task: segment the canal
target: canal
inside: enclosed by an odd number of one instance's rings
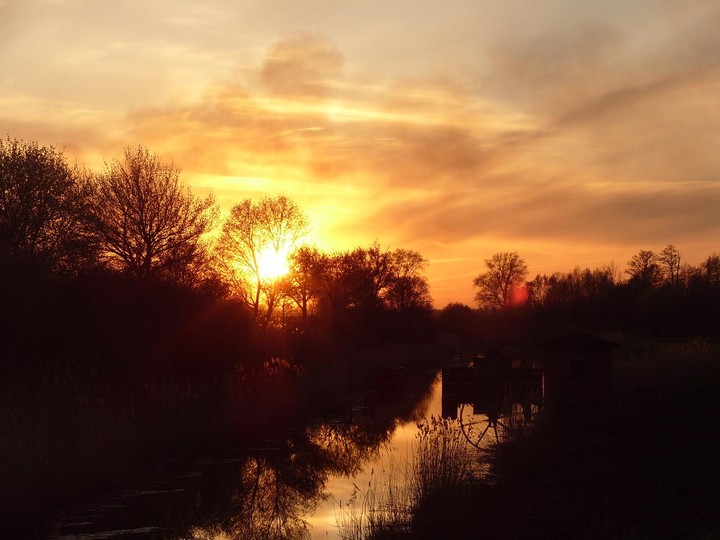
[[[369,517],[389,504],[397,515],[410,516],[423,482],[435,482],[433,476],[446,470],[457,482],[484,474],[481,455],[492,443],[525,430],[538,413],[537,386],[476,379],[463,367],[447,370],[444,396],[442,371],[408,374],[401,371],[386,374],[378,386],[343,400],[311,399],[301,422],[283,428],[278,436],[262,445],[167,468],[153,480],[110,495],[58,520],[53,538],[64,540],[94,539],[171,540],[223,540],[231,538],[286,538],[337,539],[363,537],[359,530],[368,527]],[[419,458],[426,459],[425,470],[417,466]],[[517,392],[525,387],[533,391]]]

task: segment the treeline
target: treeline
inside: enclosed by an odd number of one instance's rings
[[[2,321],[4,368],[89,357],[96,363],[152,364],[171,363],[188,368],[194,352],[198,370],[210,371],[221,366],[231,371],[236,363],[303,353],[287,348],[307,341],[310,334],[325,346],[421,336],[432,304],[423,272],[428,262],[417,251],[383,249],[377,242],[366,248],[328,254],[302,243],[308,231],[307,220],[291,199],[267,196],[256,202],[247,199],[233,207],[228,218],[221,223],[213,197],[196,198],[181,180],[180,169],[142,147],[126,149],[123,158],[110,161],[99,172],[68,164],[61,150],[7,137],[0,141],[0,244]],[[163,354],[180,358],[162,360]]]
[[[571,271],[536,275],[534,279],[527,281],[527,265],[518,253],[498,253],[485,261],[486,271],[475,278],[476,298],[481,309],[475,316],[475,329],[480,317],[486,329],[476,331],[474,335],[507,332],[540,332],[572,326],[582,326],[606,332],[616,331],[676,339],[699,337],[719,338],[720,330],[717,321],[720,314],[720,256],[713,252],[700,264],[694,266],[683,261],[681,252],[672,244],[659,251],[641,250],[632,256],[623,270],[612,264],[593,269],[576,267]],[[441,319],[461,329],[465,334],[472,333],[467,327],[470,315],[462,306],[452,305],[443,310]]]

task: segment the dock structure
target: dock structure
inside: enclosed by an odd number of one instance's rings
[[[511,419],[514,425],[527,426],[541,410],[553,414],[563,410],[588,411],[609,401],[612,394],[612,352],[618,345],[601,337],[581,331],[573,331],[535,343],[534,349],[525,349],[525,356],[521,353],[513,355],[494,350],[487,354],[468,359],[461,364],[444,368],[442,374],[443,385],[442,408],[443,417],[467,422],[465,416],[472,416],[474,425],[484,423],[496,430],[498,422]]]
[[[484,415],[488,422],[493,423],[499,419],[521,411],[523,417],[529,419],[531,415],[541,409],[543,397],[542,386],[542,370],[536,367],[523,367],[524,363],[505,355],[495,354],[474,358],[462,366],[453,366],[443,369],[442,378],[443,382],[442,417],[462,420],[460,410],[465,410],[468,405],[472,407],[472,415]]]

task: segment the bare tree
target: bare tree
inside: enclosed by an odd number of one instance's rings
[[[537,274],[535,278],[530,282],[527,283],[528,291],[528,299],[532,305],[541,306],[545,304],[548,298],[550,290],[557,280],[546,274]]]
[[[322,275],[321,292],[319,303],[325,307],[326,312],[330,314],[331,319],[335,323],[337,322],[341,313],[348,308],[351,303],[351,297],[353,296],[351,284],[351,276],[347,269],[351,267],[351,257],[350,253],[342,252],[336,252],[327,256]]]
[[[718,253],[714,253],[709,255],[705,262],[702,263],[701,268],[706,282],[709,286],[716,287],[720,287],[720,256]]]
[[[481,307],[496,309],[504,308],[511,304],[513,290],[523,285],[527,274],[527,265],[517,252],[502,252],[493,255],[490,259],[485,259],[487,271],[477,276],[474,280],[474,286],[479,289],[476,295],[476,299]]]
[[[279,276],[265,277],[262,254],[269,249],[278,257],[288,257],[308,230],[308,222],[299,208],[293,201],[284,196],[270,197],[265,196],[257,205],[248,199],[232,207],[230,215],[224,224],[216,249],[218,263],[222,273],[242,300],[253,310],[256,318],[260,318],[261,307],[265,308],[263,317],[265,325],[269,321],[275,306],[283,294]]]
[[[675,246],[669,243],[660,253],[658,260],[659,262],[666,281],[668,283],[673,287],[677,287],[680,281],[681,259],[681,254]]]
[[[189,189],[180,179],[180,170],[171,163],[166,163],[143,147],[135,149],[126,148],[123,161],[114,160],[96,177],[89,218],[92,230],[103,256],[111,266],[125,270],[138,277],[173,273],[192,263],[203,249],[202,237],[212,227],[217,215],[212,195],[202,199],[192,196]]]
[[[658,255],[652,251],[646,250],[641,250],[635,254],[627,264],[626,272],[630,277],[630,281],[646,287],[651,287],[657,285],[660,281],[662,277],[662,273],[660,268]]]
[[[27,142],[8,138],[4,140],[0,139],[0,254],[16,257],[46,257],[54,266],[72,266],[90,255],[84,232],[82,216],[86,205],[88,190],[78,170],[69,167],[62,153],[51,146],[41,146],[34,142]]]

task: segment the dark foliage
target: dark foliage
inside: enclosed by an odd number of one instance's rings
[[[165,163],[145,148],[139,146],[136,150],[126,149],[123,161],[115,160],[100,174],[94,175],[91,185],[90,202],[85,215],[87,226],[102,258],[109,266],[128,272],[137,278],[165,276],[172,279],[203,258],[204,248],[201,237],[212,228],[217,212],[213,207],[214,201],[212,195],[202,200],[193,196],[180,179],[180,171],[171,163]]]
[[[5,140],[0,139],[0,257],[5,264],[16,265],[24,261],[29,264],[44,264],[54,269],[72,272],[92,264],[94,253],[85,228],[84,215],[88,208],[89,187],[79,170],[69,167],[61,151],[51,146],[45,147],[9,137]]]

